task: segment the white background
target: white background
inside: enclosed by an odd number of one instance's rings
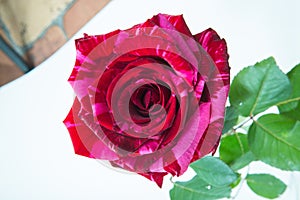
[[[83,33],[94,34],[100,34],[109,32],[118,28],[124,29],[145,21],[157,13],[178,14],[183,14],[191,32],[195,34],[207,28],[212,27],[227,41],[233,76],[237,73],[240,69],[270,56],[274,56],[281,69],[286,72],[300,62],[300,1],[259,0],[243,1],[238,0],[210,1],[194,0],[196,1],[158,0],[147,1],[143,0],[115,0],[110,3],[71,40],[51,57],[30,73],[0,88],[0,199],[6,200],[19,199],[45,200],[62,199],[68,200],[85,199],[129,199],[134,200],[145,199],[169,199],[168,192],[172,186],[166,177],[163,188],[159,189],[155,184],[140,176],[115,171],[93,160],[74,154],[72,144],[67,131],[62,122],[71,106],[74,95],[72,90],[67,81],[75,60],[74,38],[82,37]],[[286,183],[292,183],[292,186],[281,199],[300,200],[299,189],[300,175],[295,173],[292,177],[288,174],[275,170],[275,175],[283,178]],[[238,199],[260,199],[249,191],[245,183]],[[251,172],[269,172],[273,170],[260,164],[251,166]],[[189,171],[181,180],[186,179],[192,171]]]

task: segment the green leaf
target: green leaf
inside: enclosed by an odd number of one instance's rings
[[[280,113],[284,113],[282,114],[289,116],[298,120],[300,120],[300,75],[300,64],[299,64],[293,68],[287,75],[290,81],[292,88],[292,93],[288,99],[277,104],[279,109]]]
[[[286,187],[286,186],[282,181],[275,177],[269,174],[248,174],[246,178],[248,186],[252,189],[252,191],[261,196],[271,199],[273,199],[277,197],[285,191]]]
[[[210,156],[207,156],[190,164],[190,167],[196,172],[198,177],[202,179],[206,182],[213,186],[220,187],[228,185],[237,180],[237,175],[233,172],[231,168],[218,158]]]
[[[256,121],[252,125],[249,130],[248,137],[249,146],[254,155],[259,159],[268,164],[275,167],[285,170],[300,170],[300,121],[295,120],[282,115],[276,114],[268,114],[261,117]]]
[[[285,100],[290,96],[291,92],[291,87],[287,76],[280,70],[275,61],[273,57],[267,59],[246,68],[239,72],[232,82],[229,97],[231,105],[237,107],[241,115],[246,116],[252,116],[264,111],[270,107],[276,105],[276,104]]]
[[[294,109],[287,112],[280,113],[286,116],[294,119],[300,121],[300,103],[298,103],[298,106]]]
[[[222,133],[222,134],[226,133],[231,129],[232,129],[233,126],[237,124],[239,114],[237,109],[232,106],[228,106],[230,107],[226,107],[225,117],[224,126]]]
[[[249,151],[248,141],[247,134],[237,133],[236,134],[228,136],[222,138],[220,148],[219,147],[220,159],[222,160],[230,166],[232,170],[236,171],[246,166],[253,161],[257,160],[256,159],[253,153]]]
[[[230,186],[216,187],[210,185],[200,178],[200,177],[196,176],[191,180],[186,182],[176,182],[175,181],[174,186],[170,191],[170,196],[171,200],[214,200],[230,196],[231,190]]]
[[[230,166],[232,170],[236,171],[240,169],[241,169],[246,166],[253,161],[257,160],[256,159],[256,158],[252,152],[250,151],[249,151],[243,155],[239,158],[234,161]]]
[[[231,165],[233,161],[234,161],[240,157],[248,151],[249,151],[248,143],[247,139],[247,135],[241,133],[237,133],[229,136],[227,136],[221,139],[221,142],[219,150],[220,155],[220,159],[226,163],[226,164]]]

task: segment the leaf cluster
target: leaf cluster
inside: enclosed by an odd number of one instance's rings
[[[289,72],[285,75],[278,67],[273,57],[271,57],[251,66],[246,67],[235,76],[231,85],[229,96],[230,105],[226,109],[225,120],[219,150],[219,158],[208,156],[194,162],[189,166],[196,172],[196,176],[192,180],[185,182],[175,182],[170,194],[171,200],[177,200],[186,199],[195,200],[206,199],[204,200],[227,198],[231,196],[232,188],[242,184],[245,180],[250,189],[258,195],[270,199],[276,198],[284,192],[287,186],[280,180],[274,176],[267,173],[259,174],[249,174],[249,172],[243,177],[239,174],[240,170],[255,161],[261,161],[271,166],[282,170],[291,171],[300,171],[300,64],[296,66]],[[268,112],[271,109],[276,111],[272,113]]]

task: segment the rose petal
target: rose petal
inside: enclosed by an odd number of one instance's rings
[[[76,98],[72,107],[64,122],[69,132],[74,148],[76,154],[92,158],[111,160],[119,159],[118,158],[118,156],[101,141],[81,120],[78,116],[78,113],[80,109],[80,104],[77,98]],[[99,153],[98,149],[101,149],[101,152]]]
[[[209,122],[210,112],[210,108],[211,104],[209,103],[203,103],[199,108],[199,113],[197,112],[192,116],[190,116],[190,120],[187,123],[181,138],[176,139],[178,140],[178,141],[177,145],[172,149],[172,151],[176,159],[176,163],[175,161],[164,167],[165,170],[171,173],[175,171],[177,176],[181,175],[187,170],[188,166],[193,158],[195,152],[198,145],[199,140],[201,139],[204,134]],[[192,132],[196,132],[198,134],[193,135]],[[182,153],[182,149],[186,149],[187,150]],[[190,143],[186,143],[186,141],[190,141]],[[195,118],[199,118],[196,121]],[[196,123],[198,122],[199,124]]]
[[[153,16],[153,18],[149,20],[153,22],[156,24],[156,25],[162,28],[165,28],[178,31],[183,34],[185,34],[188,36],[192,36],[192,35],[183,17],[183,15],[179,15],[175,16],[164,14],[159,14],[155,16]]]
[[[227,52],[227,46],[225,40],[220,38],[219,35],[212,29],[210,28],[198,34],[194,35],[194,37],[209,54],[212,58],[218,68],[220,73],[223,77],[222,76],[225,85],[229,84],[230,80],[229,73],[230,69],[228,61],[229,57],[228,53]]]
[[[138,173],[141,175],[152,181],[154,181],[161,189],[163,182],[163,180],[164,176],[168,174],[167,172],[149,172],[147,173]]]

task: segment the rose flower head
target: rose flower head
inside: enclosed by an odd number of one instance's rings
[[[214,30],[208,29],[195,35],[191,33],[182,16],[174,16],[163,14],[159,14],[144,22],[126,30],[116,30],[107,34],[91,36],[86,35],[75,41],[77,53],[75,66],[68,80],[76,95],[73,105],[64,122],[69,132],[76,154],[99,160],[108,160],[112,166],[120,168],[137,173],[155,182],[162,187],[163,177],[169,173],[173,176],[180,176],[186,171],[190,163],[210,153],[214,153],[218,145],[223,127],[225,104],[228,94],[230,81],[227,48],[225,40],[220,38]]]

